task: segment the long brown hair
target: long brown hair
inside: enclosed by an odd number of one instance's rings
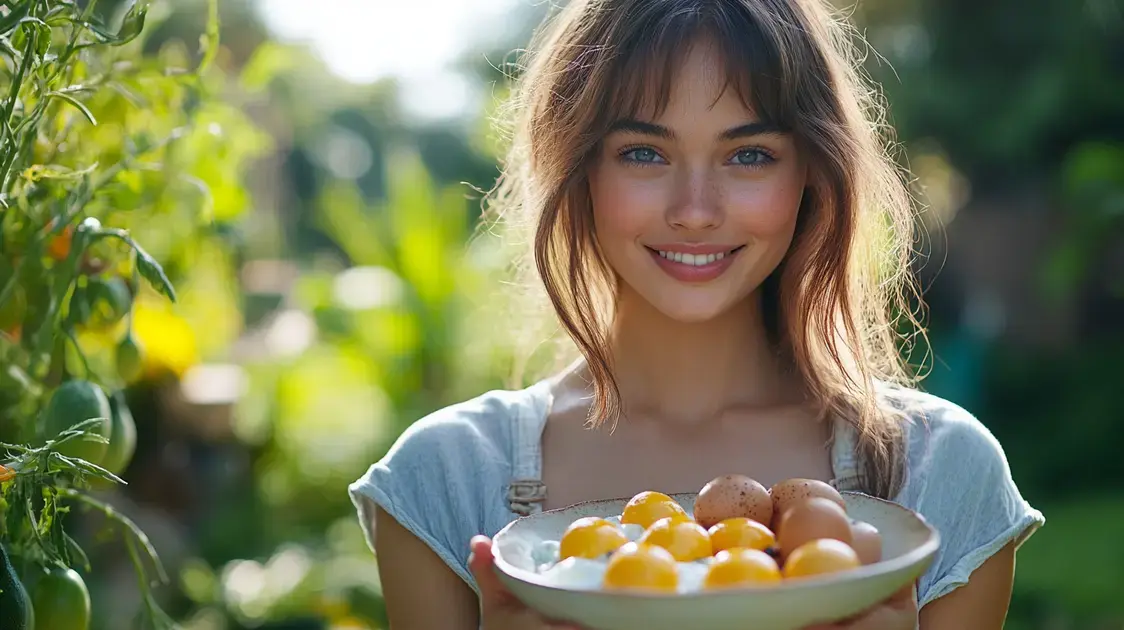
[[[912,379],[900,345],[921,331],[911,299],[916,293],[910,270],[914,226],[911,195],[884,133],[883,109],[861,68],[856,35],[825,0],[572,0],[536,33],[507,109],[512,136],[502,178],[487,200],[487,208],[508,235],[524,231],[514,242],[529,245],[519,269],[527,286],[539,285],[571,343],[584,357],[593,379],[595,398],[590,417],[594,426],[618,416],[620,404],[606,337],[613,312],[615,278],[596,247],[586,170],[610,126],[616,119],[661,111],[667,104],[675,69],[692,42],[707,36],[722,50],[730,85],[758,116],[791,132],[811,168],[811,183],[800,210],[794,243],[783,262],[760,290],[772,336],[793,360],[813,398],[825,413],[844,418],[856,428],[863,476],[859,487],[877,496],[892,497],[902,482],[901,415],[876,394],[876,382],[908,384]]]

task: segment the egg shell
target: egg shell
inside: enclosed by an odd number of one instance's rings
[[[774,484],[769,491],[773,506],[773,516],[776,522],[766,523],[773,526],[775,531],[784,512],[796,502],[813,497],[820,497],[828,499],[836,503],[842,508],[846,509],[846,504],[838,491],[828,483],[816,479],[798,478],[790,478]]]
[[[881,535],[877,528],[868,523],[860,521],[851,521],[852,545],[864,565],[874,564],[880,561],[882,556],[882,544]]]
[[[852,541],[851,521],[842,507],[830,500],[820,497],[811,497],[790,506],[780,519],[777,534],[778,544],[783,555],[787,555],[805,543],[819,539],[835,539],[850,545]]]
[[[711,480],[700,491],[695,502],[693,512],[695,520],[703,527],[708,529],[723,520],[738,517],[749,518],[768,526],[773,516],[773,503],[768,490],[763,485],[751,478],[741,475],[724,475]]]

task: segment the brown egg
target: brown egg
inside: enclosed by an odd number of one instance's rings
[[[836,502],[820,497],[811,497],[790,505],[788,509],[781,517],[777,533],[778,544],[782,554],[786,556],[801,545],[816,539],[835,539],[851,545],[852,541],[851,524],[844,510]]]
[[[741,517],[752,519],[767,526],[772,520],[773,505],[767,489],[760,483],[748,477],[740,475],[725,475],[711,480],[699,492],[693,510],[695,520],[703,527],[707,529],[726,519]]]
[[[860,521],[851,521],[852,545],[864,565],[873,564],[879,562],[882,556],[882,542],[880,533],[873,525]]]
[[[820,480],[800,478],[792,478],[777,483],[770,490],[770,494],[773,504],[773,514],[775,518],[779,519],[793,502],[813,497],[820,497],[832,500],[846,510],[846,505],[838,491],[828,484]]]

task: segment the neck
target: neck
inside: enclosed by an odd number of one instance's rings
[[[759,409],[801,402],[799,382],[769,341],[763,320],[758,295],[754,295],[716,319],[698,323],[685,323],[669,319],[642,300],[621,297],[610,342],[625,417],[640,417],[678,424],[699,424],[718,419],[732,409]]]

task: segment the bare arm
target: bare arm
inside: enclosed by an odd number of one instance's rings
[[[391,630],[477,630],[479,626],[479,603],[474,591],[425,544],[384,511],[376,508],[374,517],[375,527],[375,550]]]
[[[920,612],[920,630],[940,630],[951,628],[966,630],[998,630],[1003,627],[1008,610],[1013,584],[1015,565],[1015,548],[1012,542],[987,560],[973,572],[967,584],[927,604]]]

